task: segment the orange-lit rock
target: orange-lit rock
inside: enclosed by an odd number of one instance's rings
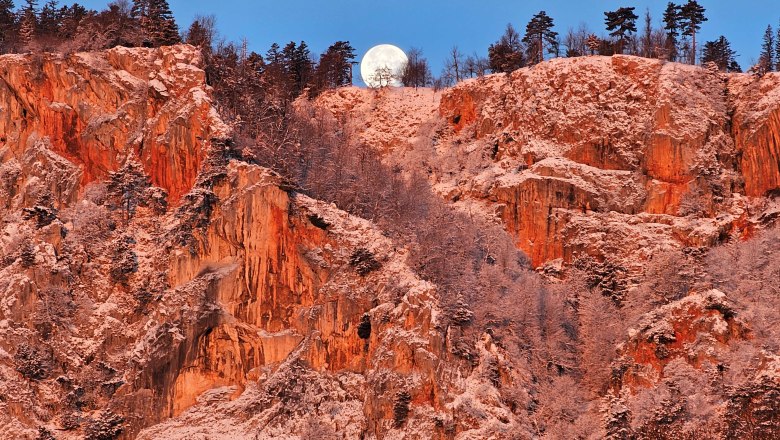
[[[769,73],[760,78],[750,75],[738,76],[732,79],[729,84],[735,108],[732,128],[740,160],[741,173],[744,179],[745,193],[750,196],[758,197],[777,192],[780,187],[780,102],[776,99],[780,86],[780,76],[776,73]]]
[[[679,359],[699,370],[708,361],[713,367],[721,362],[720,356],[729,351],[731,345],[750,338],[749,328],[736,317],[733,308],[728,302],[724,293],[716,290],[702,293],[695,293],[682,299],[659,308],[643,318],[639,329],[634,330],[627,342],[623,343],[620,349],[621,358],[620,375],[613,378],[614,392],[619,393],[622,388],[633,389],[652,386],[664,378],[664,367],[673,361]]]
[[[199,68],[200,54],[196,48],[187,45],[154,49],[131,49],[119,47],[99,53],[9,55],[0,58],[0,148],[7,148],[17,159],[23,156],[31,138],[48,138],[53,152],[78,165],[81,171],[80,186],[105,177],[109,172],[117,169],[128,154],[133,151],[140,159],[155,185],[165,189],[174,203],[190,189],[212,139],[226,137],[225,127],[213,110],[205,81],[205,73]]]

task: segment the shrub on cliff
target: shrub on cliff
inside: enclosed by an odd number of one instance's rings
[[[364,248],[357,248],[352,254],[349,261],[350,265],[354,267],[357,273],[361,276],[365,276],[370,273],[381,268],[381,264],[375,258],[373,253]]]
[[[27,378],[33,380],[39,380],[47,378],[51,367],[50,360],[51,356],[44,350],[23,343],[18,348],[14,358],[14,363],[17,371]]]
[[[135,240],[130,235],[123,235],[113,242],[113,246],[110,273],[111,279],[115,282],[122,284],[126,284],[130,275],[138,270],[138,264],[137,257],[131,246],[135,244]]]
[[[109,173],[108,189],[108,193],[112,201],[112,206],[116,209],[122,209],[127,221],[132,218],[135,213],[136,208],[140,205],[145,205],[146,201],[144,196],[146,191],[151,185],[149,178],[143,169],[142,165],[131,157],[129,157],[121,168],[115,172]]]
[[[402,426],[406,420],[408,416],[410,409],[411,396],[408,391],[401,391],[396,393],[394,400],[393,409],[394,423],[396,427]]]
[[[125,421],[124,418],[108,410],[101,412],[97,418],[89,420],[85,429],[85,440],[113,440],[119,437],[124,429],[123,425]]]

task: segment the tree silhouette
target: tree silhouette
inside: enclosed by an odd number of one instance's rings
[[[696,33],[701,27],[701,23],[709,20],[704,16],[705,8],[698,4],[697,0],[689,0],[686,4],[681,7],[679,16],[683,35],[687,35],[692,37],[691,57],[691,64],[696,64]]]
[[[557,53],[558,44],[557,39],[558,33],[552,30],[554,24],[552,18],[547,15],[545,11],[541,11],[532,17],[526,27],[526,33],[522,41],[528,45],[529,58],[528,63],[532,65],[544,61],[544,49],[547,48],[549,53]]]
[[[673,3],[669,2],[663,15],[664,27],[666,31],[665,49],[666,49],[668,58],[674,62],[677,58],[677,38],[680,34],[680,6]]]
[[[315,72],[315,79],[317,91],[330,88],[335,88],[351,84],[352,78],[352,66],[351,61],[355,59],[354,49],[348,41],[338,41],[329,47],[325,53],[321,55],[320,60]]]
[[[513,71],[524,66],[524,61],[520,36],[511,24],[507,24],[505,32],[497,42],[489,46],[488,51],[488,58],[489,68],[495,73]]]
[[[432,75],[426,58],[424,58],[420,49],[413,48],[408,51],[408,61],[402,70],[401,79],[402,84],[407,87],[424,87],[430,85],[432,82]]]
[[[759,58],[759,63],[765,71],[771,71],[775,69],[775,34],[770,24],[768,25],[763,36],[762,49]]]
[[[607,30],[610,31],[610,35],[618,38],[616,53],[623,53],[623,51],[627,34],[631,34],[637,32],[636,23],[638,16],[634,13],[635,7],[622,7],[614,11],[605,12],[605,22]]]
[[[716,64],[721,71],[732,72],[741,72],[741,68],[735,60],[736,52],[732,50],[729,42],[724,36],[720,36],[717,40],[709,41],[704,44],[702,63],[712,62]]]

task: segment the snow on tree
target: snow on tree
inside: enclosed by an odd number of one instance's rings
[[[115,282],[122,284],[126,284],[130,274],[137,272],[138,268],[138,260],[136,255],[132,248],[136,241],[129,235],[124,235],[114,240],[111,260],[110,273],[111,279]]]
[[[601,47],[602,41],[598,36],[594,34],[590,34],[586,40],[586,45],[591,52],[591,55],[594,55],[599,49]]]
[[[19,34],[19,38],[23,45],[27,48],[32,44],[36,34],[37,20],[37,0],[26,0],[26,5],[21,11]]]
[[[393,81],[397,77],[390,68],[386,66],[378,67],[375,71],[370,77],[370,82],[376,85],[376,88],[381,88],[389,86]]]
[[[604,12],[606,28],[612,37],[617,37],[617,44],[616,53],[623,53],[627,35],[637,32],[636,21],[639,17],[634,13],[635,7],[622,7],[614,11]]]
[[[520,36],[511,24],[507,24],[505,32],[497,42],[489,46],[488,51],[488,59],[489,67],[493,73],[506,72],[510,72],[524,66],[523,49]]]
[[[528,64],[533,65],[544,61],[544,51],[546,47],[549,53],[557,53],[558,49],[558,40],[557,42],[558,33],[552,30],[554,23],[552,18],[547,15],[545,11],[541,11],[532,17],[526,27],[526,33],[522,41],[527,44],[529,56]]]
[[[167,0],[133,0],[133,6],[131,10],[131,16],[138,20],[140,27],[141,45],[155,47],[159,46],[176,44],[180,42],[178,27],[175,21]]]
[[[145,204],[143,196],[145,192],[151,185],[149,178],[143,169],[142,165],[130,156],[119,170],[109,173],[108,191],[110,196],[117,202],[116,206],[124,210],[125,219],[128,221],[134,214],[137,206]]]

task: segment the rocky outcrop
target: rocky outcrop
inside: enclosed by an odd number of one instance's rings
[[[536,267],[560,261],[567,264],[584,257],[621,260],[621,264],[640,264],[650,254],[665,249],[715,244],[729,236],[751,236],[757,224],[750,197],[763,197],[777,188],[776,146],[771,116],[779,107],[774,76],[728,75],[703,68],[629,56],[556,59],[514,72],[467,80],[440,94],[408,89],[393,91],[342,91],[324,94],[317,102],[342,121],[348,115],[355,135],[384,154],[388,162],[414,173],[424,170],[440,195],[471,213],[480,213],[502,222]]]
[[[613,387],[616,394],[625,388],[631,389],[650,387],[663,380],[665,367],[674,361],[679,360],[697,369],[701,369],[706,364],[723,367],[723,359],[719,357],[730,349],[730,345],[750,339],[749,329],[736,315],[733,306],[729,304],[725,294],[717,289],[702,293],[694,293],[681,300],[663,306],[644,316],[637,329],[629,330],[629,340],[620,346],[619,351],[622,356],[619,365],[612,370],[620,373],[613,376]]]
[[[421,279],[406,265],[406,253],[366,220],[355,218],[333,206],[282,189],[280,178],[266,168],[228,159],[228,129],[215,112],[195,48],[178,46],[158,49],[115,49],[91,54],[7,56],[0,58],[2,108],[0,162],[3,195],[0,217],[0,427],[17,438],[35,438],[37,428],[57,432],[58,438],[83,438],[98,430],[121,426],[121,438],[191,438],[194,432],[208,436],[229,433],[240,438],[308,438],[311,431],[344,432],[348,438],[452,438],[456,433],[481,432],[487,425],[520,431],[515,415],[498,396],[498,387],[527,380],[487,334],[475,346],[491,362],[457,356],[451,342],[459,332],[439,308],[437,287]],[[107,200],[105,179],[129,158],[139,161],[154,185],[167,191],[171,205],[140,204],[132,211]]]
[[[475,139],[494,146],[493,167],[501,167],[500,176],[485,198],[501,203],[500,217],[536,266],[560,258],[570,261],[583,253],[602,259],[608,256],[595,242],[583,250],[573,244],[584,240],[582,224],[587,218],[621,214],[645,224],[648,230],[655,229],[679,216],[694,213],[691,223],[709,223],[713,234],[707,241],[717,240],[717,233],[730,224],[709,220],[717,203],[719,212],[734,211],[732,192],[739,192],[740,179],[736,173],[735,146],[731,139],[726,96],[727,78],[704,69],[632,57],[619,56],[608,58],[591,57],[552,61],[532,68],[464,83],[443,95],[440,111],[456,132],[470,127]],[[698,241],[678,230],[670,235],[684,247]],[[638,217],[641,212],[656,216]],[[554,172],[549,164],[554,159]]]
[[[226,128],[212,107],[205,83],[205,73],[199,68],[200,52],[190,45],[154,49],[131,49],[119,47],[100,53],[9,55],[0,57],[0,156],[19,160],[37,139],[47,138],[53,152],[80,167],[80,188],[92,181],[105,179],[108,173],[117,169],[128,155],[133,154],[138,157],[155,185],[166,190],[174,203],[191,188],[212,138],[224,138],[227,134]]]
[[[780,85],[780,76],[774,72],[757,79],[750,77],[734,77],[729,84],[729,90],[734,104],[733,123],[733,133],[739,155],[746,195],[757,197],[777,194],[780,187],[780,108],[778,108],[778,92]]]

